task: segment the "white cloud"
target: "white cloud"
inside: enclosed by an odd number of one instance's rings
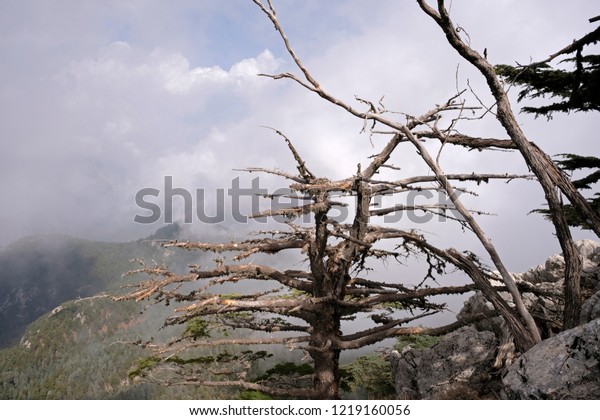
[[[295,165],[283,141],[259,125],[270,125],[287,133],[308,164],[319,176],[343,177],[355,174],[356,164],[381,149],[384,139],[358,135],[363,123],[290,81],[261,78],[255,74],[288,71],[293,63],[282,51],[281,43],[267,19],[250,6],[250,15],[236,10],[238,6],[211,6],[201,1],[195,13],[188,13],[183,4],[141,2],[114,7],[104,2],[100,14],[90,2],[79,15],[66,6],[36,13],[35,25],[11,24],[22,29],[0,47],[6,59],[0,71],[15,67],[15,73],[1,74],[0,99],[6,122],[0,129],[3,145],[0,174],[11,181],[0,186],[2,196],[18,197],[9,208],[0,209],[0,219],[9,221],[1,229],[11,239],[40,227],[58,232],[69,226],[71,234],[100,235],[105,239],[131,238],[132,198],[138,188],[160,186],[165,175],[173,175],[176,185],[189,188],[207,186],[228,188],[236,167],[261,166],[293,171]],[[461,59],[446,43],[443,33],[412,3],[386,3],[365,11],[363,1],[348,1],[325,10],[319,2],[281,3],[280,15],[295,49],[324,87],[354,105],[354,94],[376,101],[385,93],[385,103],[389,110],[422,113],[455,92],[455,69]],[[553,45],[591,14],[575,6],[564,6],[568,22],[555,2],[543,9],[513,1],[463,5],[454,1],[454,11],[476,45],[486,45],[492,57],[527,57],[538,49],[545,32]],[[480,154],[460,155],[448,149],[442,163],[457,168],[475,169],[486,165]],[[527,132],[548,143],[546,121],[525,121]],[[418,159],[413,152],[395,155],[391,162],[410,172]],[[478,90],[482,85],[465,64],[460,64],[460,83],[468,77]],[[491,204],[509,206],[512,198],[494,189]],[[48,43],[40,42],[54,25],[61,30]],[[222,8],[237,26],[212,24],[223,20]],[[497,129],[483,122],[476,127],[481,134]],[[577,126],[590,133],[594,125],[578,120]],[[76,20],[75,26],[53,24],[67,20]],[[35,200],[53,201],[42,209]],[[537,29],[522,26],[531,20]],[[23,9],[22,16],[36,12]],[[561,133],[570,133],[565,123]],[[25,32],[35,35],[30,42]],[[518,35],[518,43],[509,40]],[[47,76],[60,73],[58,79]]]
[[[159,67],[159,72],[164,78],[166,89],[172,93],[185,94],[201,89],[211,84],[230,85],[240,88],[248,88],[262,81],[256,76],[260,73],[270,73],[276,71],[282,60],[276,59],[270,51],[265,50],[255,58],[244,59],[235,64],[227,71],[217,66],[190,68],[190,62],[179,54],[172,55],[164,60]]]
[[[170,60],[165,62],[160,65],[159,70],[165,81],[165,87],[172,93],[189,93],[192,89],[200,87],[205,84],[218,83],[226,82],[229,76],[227,72],[218,67],[200,67],[192,69],[189,68],[189,62],[184,58],[180,56],[175,56]]]
[[[264,82],[257,74],[275,72],[281,64],[283,60],[275,58],[269,50],[265,50],[255,57],[243,59],[233,65],[228,71],[218,66],[204,66],[192,67],[189,60],[179,52],[168,52],[158,48],[145,55],[124,41],[115,42],[104,48],[94,57],[73,62],[62,75],[63,80],[74,79],[80,91],[84,89],[83,84],[97,84],[110,89],[129,89],[140,84],[147,89],[156,89],[156,86],[161,86],[171,94],[187,94],[205,90],[227,89],[232,87],[245,88]]]
[[[275,58],[269,50],[265,50],[255,58],[244,59],[232,66],[230,72],[231,76],[237,78],[253,78],[260,73],[274,73],[280,66],[283,60]]]

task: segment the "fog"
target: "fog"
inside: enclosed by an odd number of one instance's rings
[[[30,234],[59,233],[90,239],[125,241],[147,236],[165,223],[165,178],[170,177],[173,188],[204,192],[205,202],[192,204],[213,215],[220,188],[224,193],[224,220],[220,224],[227,236],[242,235],[265,225],[258,222],[241,223],[234,220],[230,191],[237,176],[241,188],[250,188],[255,174],[239,173],[233,169],[259,166],[293,172],[296,165],[282,140],[263,125],[278,128],[291,138],[313,172],[319,176],[346,178],[382,147],[386,138],[360,134],[363,124],[291,82],[259,78],[257,74],[295,70],[271,24],[249,0],[227,2],[198,1],[194,2],[2,2],[0,21],[0,103],[1,181],[0,246]],[[458,88],[470,86],[484,104],[492,104],[482,79],[451,49],[434,23],[411,2],[387,2],[368,8],[360,1],[331,2],[325,9],[320,1],[275,2],[280,18],[298,54],[326,89],[350,103],[356,95],[376,101],[383,96],[387,109],[419,115],[454,94]],[[524,63],[544,58],[594,28],[587,20],[598,12],[591,2],[454,2],[450,11],[476,49],[486,48],[492,63]],[[497,181],[476,189],[479,195],[467,204],[495,215],[479,217],[512,272],[521,271],[559,251],[550,224],[538,215],[527,214],[544,203],[542,191],[534,182],[516,181],[507,185]],[[598,115],[558,115],[551,121],[519,115],[526,134],[550,154],[564,153],[598,154],[594,136]],[[468,152],[448,147],[441,162],[449,172],[497,171],[522,173],[527,169],[518,154]],[[479,249],[472,237],[446,222],[415,226],[434,236],[440,245]],[[149,214],[134,198],[145,187],[160,192],[149,199],[161,208],[161,217],[155,223],[135,223],[136,216]],[[505,137],[492,115],[460,126],[461,131],[476,135]],[[423,171],[415,156],[397,157],[404,177]],[[286,187],[281,179],[260,175],[260,186],[266,188]],[[173,197],[173,220],[183,219],[183,198]],[[202,229],[201,222],[194,216],[190,228]],[[242,210],[251,205],[249,197],[243,197]],[[575,232],[576,237],[588,237],[587,232]],[[468,92],[470,102],[478,100]]]

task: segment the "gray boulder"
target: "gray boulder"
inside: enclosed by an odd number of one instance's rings
[[[585,289],[600,290],[600,244],[591,240],[584,240],[580,241],[576,241],[576,245],[582,256],[582,263],[581,287]]]
[[[446,336],[443,341],[429,349],[414,349],[408,346],[400,352],[393,352],[391,356],[394,384],[398,398],[409,399],[472,399],[486,397],[492,390],[492,381],[491,372],[495,357],[495,353],[498,343],[495,335],[488,331],[478,331],[473,327],[464,327]]]
[[[490,373],[494,358],[497,342],[496,336],[490,331],[478,331],[470,326],[456,331],[450,334],[442,341],[421,356],[417,381],[419,391],[423,399],[437,399],[448,398],[457,399],[478,398],[489,391],[487,387],[491,378]]]
[[[536,294],[528,292],[522,294],[524,303],[533,316],[541,330],[543,337],[551,337],[562,329],[563,313],[562,298],[564,283],[564,259],[562,255],[553,255],[546,260],[546,262],[521,273],[513,273],[516,283],[536,289]],[[600,317],[600,243],[590,240],[582,240],[574,242],[582,257],[582,270],[580,280],[584,302],[582,308],[581,318],[584,323]],[[486,310],[492,309],[492,305],[486,300],[480,292],[477,292],[467,300],[457,317],[459,319]],[[475,324],[479,330],[493,331],[498,334],[501,323],[500,317],[481,321]],[[500,292],[501,296],[512,305],[512,298],[508,292]],[[497,281],[495,285],[501,285]]]
[[[582,306],[581,315],[581,322],[586,323],[598,318],[600,318],[600,291],[598,291],[587,300],[585,302]]]
[[[584,300],[581,317],[583,322],[595,321],[577,329],[561,333],[563,316],[562,299],[564,280],[564,258],[560,255],[554,255],[542,264],[522,273],[514,274],[515,280],[527,290],[535,289],[537,293],[523,292],[524,302],[539,326],[544,338],[548,338],[515,361],[514,345],[501,317],[486,319],[447,335],[442,342],[429,349],[414,349],[409,347],[391,355],[395,387],[399,398],[414,399],[452,398],[459,399],[497,397],[520,398],[600,398],[599,388],[600,378],[599,330],[600,316],[600,244],[589,239],[575,242],[582,257],[581,283]],[[460,319],[493,308],[480,292],[475,292],[465,303],[457,318]],[[511,304],[511,296],[506,292],[500,293]]]
[[[510,366],[503,380],[507,397],[513,399],[600,399],[600,318],[581,326],[561,333],[538,344],[518,358],[514,364]]]
[[[420,349],[415,349],[408,345],[400,351],[394,351],[390,354],[390,358],[394,387],[396,391],[396,395],[398,399],[420,399],[420,395],[417,382],[418,368],[421,356],[424,350]]]
[[[587,288],[595,288],[600,279],[600,243],[590,240],[577,240],[574,244],[582,256],[582,273],[581,277],[582,287]],[[565,263],[562,255],[558,254],[548,258],[546,262],[522,273],[515,274],[516,279],[528,282],[532,284],[561,282],[564,278]]]

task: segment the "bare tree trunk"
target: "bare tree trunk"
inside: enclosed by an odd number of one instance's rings
[[[520,151],[527,164],[535,175],[543,190],[549,206],[550,213],[565,260],[565,310],[564,327],[569,328],[579,324],[581,301],[579,282],[581,267],[580,257],[574,245],[558,192],[557,188],[565,194],[575,209],[585,216],[596,235],[600,236],[600,218],[591,208],[586,200],[573,185],[566,175],[559,169],[549,156],[544,153],[527,139],[517,121],[511,108],[509,99],[491,64],[476,51],[462,41],[456,30],[445,8],[443,0],[438,0],[438,11],[426,4],[425,0],[418,0],[419,4],[424,11],[435,20],[445,33],[450,44],[457,52],[478,69],[485,78],[492,94],[496,100],[497,111],[496,116]]]
[[[580,279],[582,262],[580,254],[575,246],[561,200],[551,178],[560,178],[556,176],[548,176],[548,173],[552,174],[561,171],[554,164],[549,157],[538,148],[533,145],[532,150],[533,159],[537,172],[533,165],[530,166],[543,187],[550,212],[551,220],[555,228],[556,234],[559,241],[565,262],[564,297],[564,306],[563,329],[573,328],[580,324],[580,316],[582,301],[580,287]],[[552,166],[545,165],[543,161],[550,162]]]
[[[580,287],[580,277],[582,264],[581,257],[571,238],[565,242],[561,241],[561,245],[565,262],[564,305],[563,329],[571,329],[581,324],[581,313],[582,301]]]
[[[559,195],[555,180],[561,177],[556,173],[561,172],[556,166],[550,157],[529,142],[519,125],[510,106],[507,95],[499,85],[492,92],[497,100],[497,116],[511,138],[516,144],[529,167],[535,175],[543,190],[549,207],[551,219],[555,229],[565,260],[565,299],[564,322],[563,328],[567,329],[579,325],[581,305],[580,282],[581,262],[579,253],[574,245],[573,240]],[[580,203],[571,202],[576,208],[580,208]],[[494,72],[494,82],[499,84]],[[562,180],[560,184],[564,185],[566,181]],[[572,184],[567,180],[568,184]]]
[[[517,349],[523,352],[534,346],[538,342],[530,332],[519,319],[517,314],[490,284],[485,278],[477,266],[462,254],[452,249],[448,253],[461,263],[461,267],[471,278],[487,299],[492,303],[494,307],[504,319],[514,338]],[[536,326],[536,330],[539,338],[539,333]]]
[[[340,377],[339,362],[340,350],[332,348],[332,344],[339,342],[340,332],[340,316],[331,305],[323,305],[323,309],[320,313],[312,327],[315,332],[311,337],[309,351],[314,363],[314,384],[313,389],[318,397],[322,399],[340,399],[339,393]]]
[[[501,276],[503,281],[512,297],[516,309],[526,328],[521,325],[511,325],[511,328],[515,334],[522,335],[521,337],[515,337],[516,341],[526,346],[520,348],[523,352],[542,340],[541,336],[533,318],[525,306],[522,300],[521,295],[512,276],[508,271],[491,241],[469,211],[462,203],[443,171],[411,131],[405,128],[403,132],[410,141],[414,144],[422,158],[434,172],[444,190],[446,191],[450,199],[456,208],[465,219],[487,252]],[[505,319],[510,324],[515,323],[520,324],[516,318],[513,316]],[[496,301],[492,298],[492,302],[498,311],[504,315],[502,307],[497,306]],[[492,288],[481,289],[488,298],[487,290]],[[482,277],[480,283],[488,283],[486,279]],[[475,282],[475,277],[471,277]]]

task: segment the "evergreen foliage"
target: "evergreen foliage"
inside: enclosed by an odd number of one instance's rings
[[[528,66],[512,66],[503,64],[495,66],[496,73],[501,76],[508,82],[521,88],[517,98],[519,102],[525,99],[549,98],[558,100],[549,104],[540,106],[523,106],[522,112],[533,114],[537,117],[542,116],[551,119],[555,112],[567,113],[574,112],[600,111],[600,55],[591,54],[583,55],[583,50],[586,46],[598,43],[600,39],[600,27],[573,44],[572,48],[567,48],[565,52],[570,51],[575,56],[564,59],[560,62],[575,67],[570,70],[554,68],[545,62]],[[584,177],[573,181],[574,186],[580,189],[592,189],[592,185],[600,180],[600,159],[593,156],[583,156],[567,153],[559,155],[562,159],[555,160],[559,167],[567,171],[593,170]],[[588,222],[571,204],[566,204],[564,208],[569,225],[586,229],[591,228]],[[587,199],[593,210],[600,213],[600,193],[596,193],[591,197]],[[533,211],[549,216],[549,209],[537,209]]]
[[[350,363],[342,367],[342,372],[344,379],[342,383],[344,391],[353,393],[360,398],[369,399],[395,399],[395,391],[392,380],[392,374],[390,362],[386,356],[378,351],[374,353],[365,355],[359,357]]]
[[[518,95],[518,100],[550,97],[560,99],[548,105],[538,106],[526,106],[522,107],[523,112],[550,118],[554,112],[568,113],[572,111],[600,111],[600,55],[591,55],[583,57],[564,60],[563,63],[574,63],[577,68],[571,71],[556,69],[547,64],[531,67],[522,68],[505,65],[495,66],[496,72],[511,82],[522,87]]]
[[[538,107],[528,106],[522,108],[523,112],[551,118],[554,112],[574,112],[600,111],[600,55],[591,54],[583,55],[583,48],[600,42],[600,27],[565,49],[561,50],[561,54],[573,53],[575,57],[570,57],[560,61],[575,67],[571,70],[565,70],[552,67],[547,62],[537,63],[527,66],[514,66],[503,64],[495,66],[495,72],[510,83],[522,87],[517,100],[551,97],[560,101]]]

